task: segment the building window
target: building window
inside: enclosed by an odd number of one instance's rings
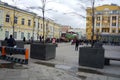
[[[96,26],[100,26],[100,23],[96,23]]]
[[[9,22],[10,21],[10,17],[7,13],[6,18],[6,22]]]
[[[39,28],[39,22],[38,24],[38,30]]]
[[[30,33],[28,33],[27,38],[29,41],[30,37]]]
[[[14,38],[17,39],[17,32],[14,32]]]
[[[25,20],[26,19],[22,18],[21,24],[24,25]]]
[[[24,37],[24,33],[22,31],[21,33],[21,39],[25,38]]]
[[[97,17],[97,20],[100,21],[100,17]]]
[[[9,31],[5,31],[5,37],[7,37],[8,39],[9,35]]]
[[[95,12],[95,14],[100,15],[104,14],[103,13],[103,12],[98,11],[100,12]]]
[[[118,19],[120,22],[120,17]]]
[[[106,29],[102,29],[102,32],[106,32]]]
[[[116,20],[116,16],[112,16],[112,20]]]
[[[118,30],[118,33],[120,33],[120,30]]]
[[[118,14],[118,11],[117,10],[113,10],[112,13],[113,14]]]
[[[28,20],[28,26],[32,25],[31,24],[31,20]]]
[[[14,19],[14,23],[17,24],[18,19],[19,18],[15,16]]]
[[[34,28],[36,26],[36,22],[34,22]]]
[[[115,33],[115,30],[112,30],[112,33]]]
[[[118,27],[120,27],[120,23],[118,23]]]
[[[99,29],[98,28],[96,32],[99,33]]]
[[[112,23],[112,26],[116,26],[116,23]]]

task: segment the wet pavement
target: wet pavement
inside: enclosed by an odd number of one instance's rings
[[[28,65],[24,65],[16,63],[13,63],[2,60],[0,60],[0,80],[120,80],[120,62],[115,61],[111,61],[111,65],[109,66],[105,66],[104,69],[100,69],[87,67],[81,66],[78,65],[78,51],[75,51],[74,49],[74,45],[70,45],[70,43],[64,44],[65,43],[60,43],[62,44],[59,44],[56,50],[56,58],[51,60],[45,61],[41,60],[31,59],[30,58],[29,63]],[[119,53],[120,46],[109,46],[105,45],[105,56],[109,56],[113,55],[119,57],[120,54]],[[15,55],[14,56],[18,57],[22,57],[24,56],[19,56]],[[28,48],[29,48],[29,45],[24,46]],[[83,46],[85,45],[82,45],[79,47]],[[115,54],[117,55],[114,55]]]

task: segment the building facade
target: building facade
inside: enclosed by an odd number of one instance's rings
[[[95,32],[94,36],[94,40],[99,39],[103,41],[107,41],[109,42],[113,41],[116,42],[120,41],[120,6],[113,4],[109,5],[107,5],[99,6],[94,8],[94,34]],[[91,8],[87,8],[87,16],[86,21],[87,19],[86,24],[86,36],[88,40],[91,40],[92,32],[92,10]]]
[[[35,40],[38,40],[39,38],[39,36],[43,36],[43,19],[42,17],[37,15],[37,14],[23,10],[16,7],[10,5],[6,3],[0,2],[0,40],[4,40],[6,36],[7,37],[9,38],[9,35],[14,33],[14,38],[17,40],[23,40],[23,37],[27,38],[25,39],[27,40],[31,39],[31,38]],[[44,26],[45,31],[45,35],[46,39],[47,37],[54,38],[52,37],[59,38],[59,34],[60,30],[59,32],[61,26],[60,25],[55,23],[54,21],[49,19],[45,19],[45,24],[44,22],[45,28]]]

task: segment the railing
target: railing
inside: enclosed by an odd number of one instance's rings
[[[3,46],[1,48],[0,46],[1,56],[0,54],[0,59],[5,60],[12,62],[23,64],[28,64],[28,58],[29,56],[28,51],[29,53],[28,49],[20,48],[16,48]],[[14,54],[18,54],[25,55],[24,58],[24,59],[12,57],[7,55],[7,54],[11,54],[10,53]]]

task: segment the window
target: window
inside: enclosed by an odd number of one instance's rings
[[[115,30],[112,30],[112,33],[115,33]]]
[[[120,27],[120,23],[118,23],[118,27]]]
[[[96,13],[94,14],[101,15],[104,13],[99,11],[98,12],[94,12]]]
[[[99,33],[99,29],[98,28],[96,32]]]
[[[18,17],[15,16],[14,19],[14,23],[17,24]]]
[[[38,24],[38,30],[39,28],[39,22]]]
[[[106,29],[102,29],[102,32],[106,32]]]
[[[14,32],[14,38],[17,39],[17,32]]]
[[[120,22],[120,17],[118,18],[119,20]]]
[[[28,33],[27,38],[29,41],[30,37],[30,33]]]
[[[8,15],[6,15],[6,22],[9,22],[10,20],[10,16]]]
[[[25,22],[24,23],[25,19],[23,17],[21,23],[23,26]]]
[[[7,37],[8,39],[9,35],[9,31],[5,31],[5,37]]]
[[[100,23],[97,23],[96,26],[100,26]]]
[[[116,23],[112,23],[112,26],[116,26]]]
[[[116,16],[112,16],[112,20],[116,20]]]
[[[22,31],[21,33],[21,39],[25,38],[24,37],[24,33]]]
[[[34,22],[34,28],[36,26],[36,22]]]
[[[28,26],[32,25],[31,24],[31,20],[28,20]]]
[[[113,10],[112,13],[113,14],[117,14],[119,12],[117,10]]]
[[[100,17],[97,17],[97,20],[100,21]]]
[[[120,30],[117,32],[120,33]]]

